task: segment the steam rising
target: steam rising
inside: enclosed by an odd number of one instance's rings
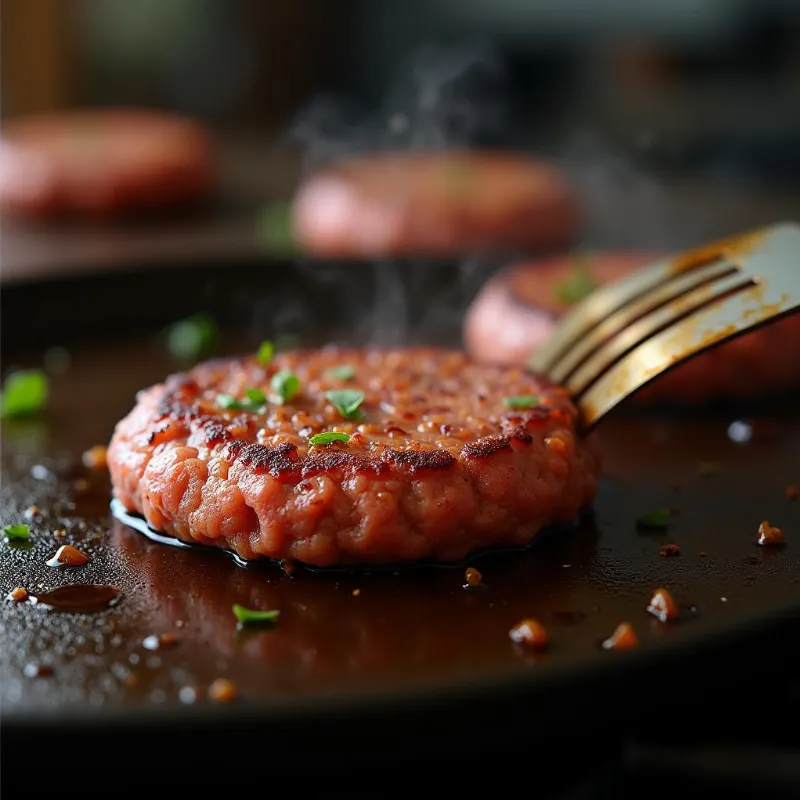
[[[401,68],[378,110],[365,110],[347,98],[324,96],[317,98],[298,117],[291,128],[289,137],[303,146],[305,171],[311,172],[336,159],[371,151],[400,151],[474,146],[501,141],[507,126],[509,108],[506,69],[497,50],[483,42],[469,42],[446,48],[427,46],[415,52]],[[486,278],[489,265],[477,258],[446,268],[420,260],[383,260],[371,265],[357,264],[347,265],[301,259],[298,265],[303,285],[326,290],[346,304],[347,328],[342,338],[356,343],[388,346],[413,342],[459,344],[462,311]],[[278,334],[308,326],[309,309],[294,295],[283,298],[278,316],[270,318],[270,325]]]
[[[367,151],[425,149],[472,146],[502,140],[509,116],[508,85],[505,65],[498,51],[485,42],[467,42],[448,48],[426,46],[418,49],[401,67],[378,110],[363,109],[351,99],[324,95],[313,101],[297,118],[290,130],[290,137],[304,147],[306,169],[314,169],[334,159]]]

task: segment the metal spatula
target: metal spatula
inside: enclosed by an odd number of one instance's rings
[[[534,356],[530,366],[568,388],[581,413],[583,426],[591,428],[616,405],[657,376],[695,355],[736,336],[800,309],[800,225],[788,222],[733,237],[660,260],[590,294],[564,317],[548,342]]]

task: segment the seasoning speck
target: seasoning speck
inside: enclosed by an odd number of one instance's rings
[[[662,622],[665,622],[676,619],[679,615],[679,608],[669,591],[664,588],[659,588],[654,593],[647,607],[647,611],[653,615]]]
[[[667,543],[662,545],[660,549],[660,556],[665,557],[669,557],[676,556],[680,555],[681,550],[679,545],[675,543]]]
[[[361,591],[359,588],[357,588],[352,591],[352,596],[356,597],[360,595]]]
[[[60,547],[52,558],[46,562],[47,566],[53,567],[72,566],[80,566],[85,565],[89,560],[89,556],[71,545],[64,545]]]
[[[144,648],[153,651],[168,647],[174,646],[178,643],[178,639],[174,633],[166,632],[158,635],[154,634],[147,637],[143,640],[142,644]]]
[[[635,648],[638,644],[638,639],[632,626],[627,622],[621,622],[612,635],[607,639],[602,642],[602,647],[607,650],[625,650]]]
[[[230,680],[223,678],[217,678],[209,687],[208,694],[211,700],[218,703],[227,703],[233,701],[236,697],[238,693],[236,685]]]
[[[723,596],[724,597],[720,597],[720,601],[724,603],[726,603],[728,600],[728,598]]]
[[[64,529],[57,529],[53,531],[53,536],[58,539],[62,539],[66,537],[66,530]]]
[[[95,470],[101,470],[106,468],[107,464],[107,447],[103,445],[98,444],[86,450],[82,456],[82,462],[87,468]]]
[[[8,599],[19,602],[24,601],[28,599],[28,594],[27,590],[23,587],[16,587],[7,595]]]
[[[522,620],[513,626],[509,632],[509,636],[513,642],[535,649],[542,649],[546,647],[548,643],[548,638],[547,633],[543,626],[535,619],[528,618]]]
[[[28,663],[24,668],[24,672],[25,676],[30,678],[37,677],[48,677],[53,674],[53,670],[52,666],[46,664],[32,663]]]
[[[35,505],[31,505],[26,509],[25,514],[26,519],[32,519],[41,513],[40,508]]]
[[[482,575],[478,570],[472,567],[468,567],[465,571],[464,578],[465,584],[462,586],[466,589],[484,587]]]
[[[783,531],[779,528],[771,526],[768,521],[763,521],[759,527],[757,543],[762,546],[780,546],[785,543]]]
[[[793,485],[789,485],[786,490],[786,495],[789,500],[797,500],[800,495],[800,490],[797,486]]]
[[[636,520],[636,524],[638,528],[646,529],[661,528],[666,528],[670,523],[672,514],[670,509],[662,508],[658,508],[639,516]]]
[[[12,525],[7,525],[2,528],[4,534],[7,541],[16,540],[28,540],[30,537],[30,529],[28,525],[22,524],[10,524]]]

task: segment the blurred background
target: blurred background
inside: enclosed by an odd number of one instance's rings
[[[2,122],[30,113],[88,106],[129,105],[168,109],[195,117],[211,128],[220,143],[222,186],[214,224],[230,226],[265,203],[290,197],[301,175],[335,155],[381,147],[489,144],[521,148],[559,163],[579,188],[589,212],[584,235],[589,243],[602,246],[671,247],[793,214],[800,191],[800,3],[787,0],[341,0],[2,0]],[[4,246],[5,267],[48,260],[52,253],[14,228]]]

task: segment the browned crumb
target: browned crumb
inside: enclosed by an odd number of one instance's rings
[[[84,452],[82,458],[84,465],[89,468],[98,470],[105,469],[107,465],[107,447],[104,445],[96,445]]]
[[[609,650],[624,650],[633,648],[638,645],[638,639],[632,626],[627,622],[621,622],[612,635],[602,643],[603,648]]]
[[[78,492],[82,492],[87,491],[90,485],[86,479],[80,478],[73,482],[73,489]]]
[[[357,588],[352,591],[352,595],[355,596],[359,596],[361,592],[361,590]]]
[[[236,697],[238,693],[236,685],[231,681],[225,678],[218,678],[211,683],[208,692],[209,696],[212,701],[220,703],[227,703],[233,701]]]
[[[785,544],[784,535],[781,529],[770,525],[768,521],[763,521],[759,527],[758,531],[759,535],[757,543],[762,546],[779,546]]]
[[[797,486],[793,485],[789,485],[786,490],[786,495],[789,500],[797,500],[800,495],[800,490]]]
[[[280,566],[284,573],[288,575],[292,575],[296,569],[296,564],[288,559],[282,559],[280,562]]]
[[[679,608],[669,591],[664,588],[659,588],[654,593],[647,607],[647,611],[652,614],[662,622],[676,619],[679,615]]]
[[[71,545],[62,545],[51,559],[46,562],[48,566],[81,566],[85,564],[89,561],[89,556]]]
[[[53,531],[53,536],[58,539],[62,539],[62,538],[66,537],[66,530],[64,529],[58,529]]]
[[[468,567],[465,571],[464,578],[464,588],[474,588],[482,586],[482,574],[476,569],[472,567]]]
[[[134,673],[129,673],[122,678],[122,683],[126,686],[130,688],[137,687],[139,680],[138,676]]]
[[[546,647],[548,643],[548,636],[546,630],[537,620],[530,618],[522,620],[513,626],[508,633],[513,642],[535,649],[542,649]]]
[[[171,632],[165,632],[161,634],[153,634],[145,638],[142,643],[145,648],[149,650],[156,650],[176,645],[179,641],[176,635]]]
[[[680,555],[681,550],[679,545],[675,543],[667,543],[662,545],[660,549],[660,555],[663,557],[667,557]]]
[[[702,558],[706,557],[707,554],[703,551],[699,551],[701,552],[698,552],[698,556]]]
[[[24,669],[24,674],[28,677],[48,677],[53,675],[53,667],[47,664],[35,663],[28,663]]]
[[[28,598],[28,594],[27,590],[23,587],[15,587],[8,595],[8,599],[16,601],[24,601]]]

